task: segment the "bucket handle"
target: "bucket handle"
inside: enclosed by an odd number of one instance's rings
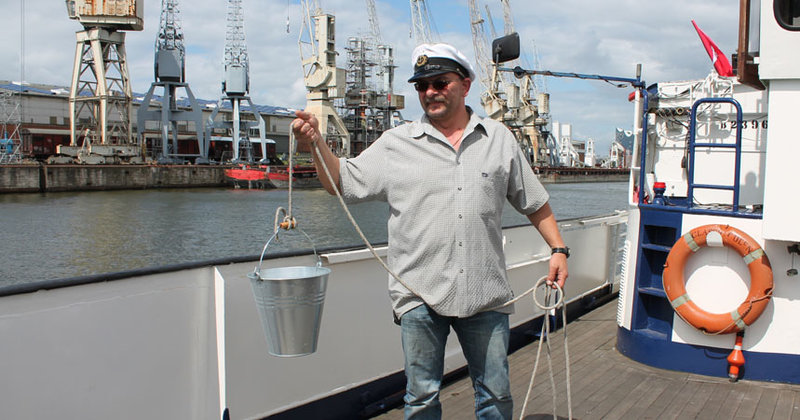
[[[268,240],[264,246],[260,257],[258,265],[254,268],[254,272],[260,279],[260,272],[264,256],[270,244],[273,240],[277,238],[280,229],[277,229],[273,234]],[[294,228],[293,230],[297,230],[303,234],[308,240],[311,244],[314,254],[317,259],[316,267],[321,267],[322,265],[321,257],[317,252],[314,243],[309,236],[302,229],[298,228]]]

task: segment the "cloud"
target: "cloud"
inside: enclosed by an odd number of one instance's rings
[[[548,70],[633,77],[637,63],[643,64],[643,78],[648,82],[704,78],[712,67],[690,23],[692,19],[729,55],[737,44],[738,6],[727,0],[676,0],[668,4],[630,0],[599,2],[584,0],[562,0],[555,2],[510,1],[515,29],[520,33],[527,63],[533,63],[531,53],[535,43],[542,67]],[[52,0],[26,0],[4,5],[5,40],[0,47],[0,80],[19,80],[23,72],[26,81],[69,86],[71,79],[75,48],[75,32],[81,29],[81,24],[67,18],[66,8],[54,6]],[[243,0],[246,36],[251,68],[251,96],[257,104],[302,108],[305,100],[297,41],[301,25],[301,7],[298,0],[288,2]],[[574,138],[595,138],[599,154],[603,154],[613,138],[615,127],[631,128],[632,107],[627,101],[628,89],[617,89],[600,82],[585,82],[548,79],[553,120],[572,123]],[[187,49],[186,74],[188,83],[197,97],[213,100],[219,98],[226,25],[226,2],[205,0],[183,1],[179,5]],[[397,92],[406,96],[405,118],[417,118],[421,112],[414,91],[405,81],[411,72],[410,55],[415,43],[410,36],[410,8],[408,0],[375,0],[383,40],[394,46]],[[145,30],[126,33],[126,46],[133,89],[141,93],[146,91],[153,80],[154,45],[160,17],[160,1],[145,0]],[[455,45],[469,57],[474,58],[467,0],[429,0],[428,5],[441,40]],[[322,8],[336,17],[338,65],[345,68],[347,38],[370,31],[366,9],[356,0],[320,0]],[[489,1],[495,29],[503,31],[503,12],[498,1]],[[479,113],[478,92],[473,91],[468,100]],[[24,4],[24,31],[20,32],[21,9]],[[21,70],[19,58],[21,48],[24,52],[24,66]],[[482,12],[487,0],[478,0]],[[285,31],[288,16],[290,32]]]

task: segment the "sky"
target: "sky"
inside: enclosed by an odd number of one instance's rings
[[[520,64],[527,69],[546,70],[634,78],[637,63],[642,65],[642,79],[647,83],[705,78],[713,67],[691,23],[693,19],[729,58],[737,46],[738,3],[731,0],[674,0],[666,3],[649,0],[509,0],[515,30],[520,34],[523,57]],[[69,86],[75,51],[75,32],[82,30],[81,24],[68,18],[63,0],[0,0],[4,17],[4,38],[0,46],[0,79]],[[298,43],[302,21],[302,8],[299,0],[242,0],[250,65],[250,96],[256,104],[301,109],[306,103]],[[616,128],[631,129],[634,109],[627,98],[632,88],[618,88],[603,82],[547,77],[543,87],[550,95],[550,120],[572,124],[572,139],[594,139],[598,156],[607,155]],[[186,79],[195,97],[211,100],[219,99],[225,38],[226,0],[183,0],[179,5],[186,50]],[[396,93],[405,95],[406,108],[402,112],[405,119],[417,119],[422,113],[415,90],[406,81],[412,72],[411,53],[416,43],[411,36],[411,13],[408,0],[374,0],[383,41],[394,46]],[[133,92],[145,93],[153,81],[154,44],[159,23],[161,1],[144,0],[145,30],[126,32],[126,46]],[[455,45],[471,60],[475,59],[467,0],[427,0],[435,40]],[[356,0],[317,0],[325,13],[335,14],[338,67],[346,67],[346,39],[370,32],[366,4]],[[503,34],[503,12],[500,0],[475,0],[484,14],[488,5],[497,34]],[[480,84],[474,84],[466,102],[481,115],[485,115],[479,103]],[[486,35],[491,39],[491,28],[486,24]]]

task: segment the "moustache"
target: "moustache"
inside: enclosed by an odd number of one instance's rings
[[[425,102],[426,106],[427,104],[438,103],[446,103],[447,99],[443,96],[437,96],[439,97],[426,98]]]

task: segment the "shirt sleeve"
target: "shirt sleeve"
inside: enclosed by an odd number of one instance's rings
[[[517,146],[512,134],[513,145],[512,143],[510,171],[507,194],[507,198],[510,203],[517,211],[526,216],[532,214],[544,205],[549,199],[549,195],[538,179],[524,155],[522,150]]]
[[[353,203],[373,200],[386,201],[385,171],[388,166],[385,163],[387,152],[385,145],[387,141],[386,136],[382,136],[355,158],[340,158],[340,180],[343,198],[348,202]]]

